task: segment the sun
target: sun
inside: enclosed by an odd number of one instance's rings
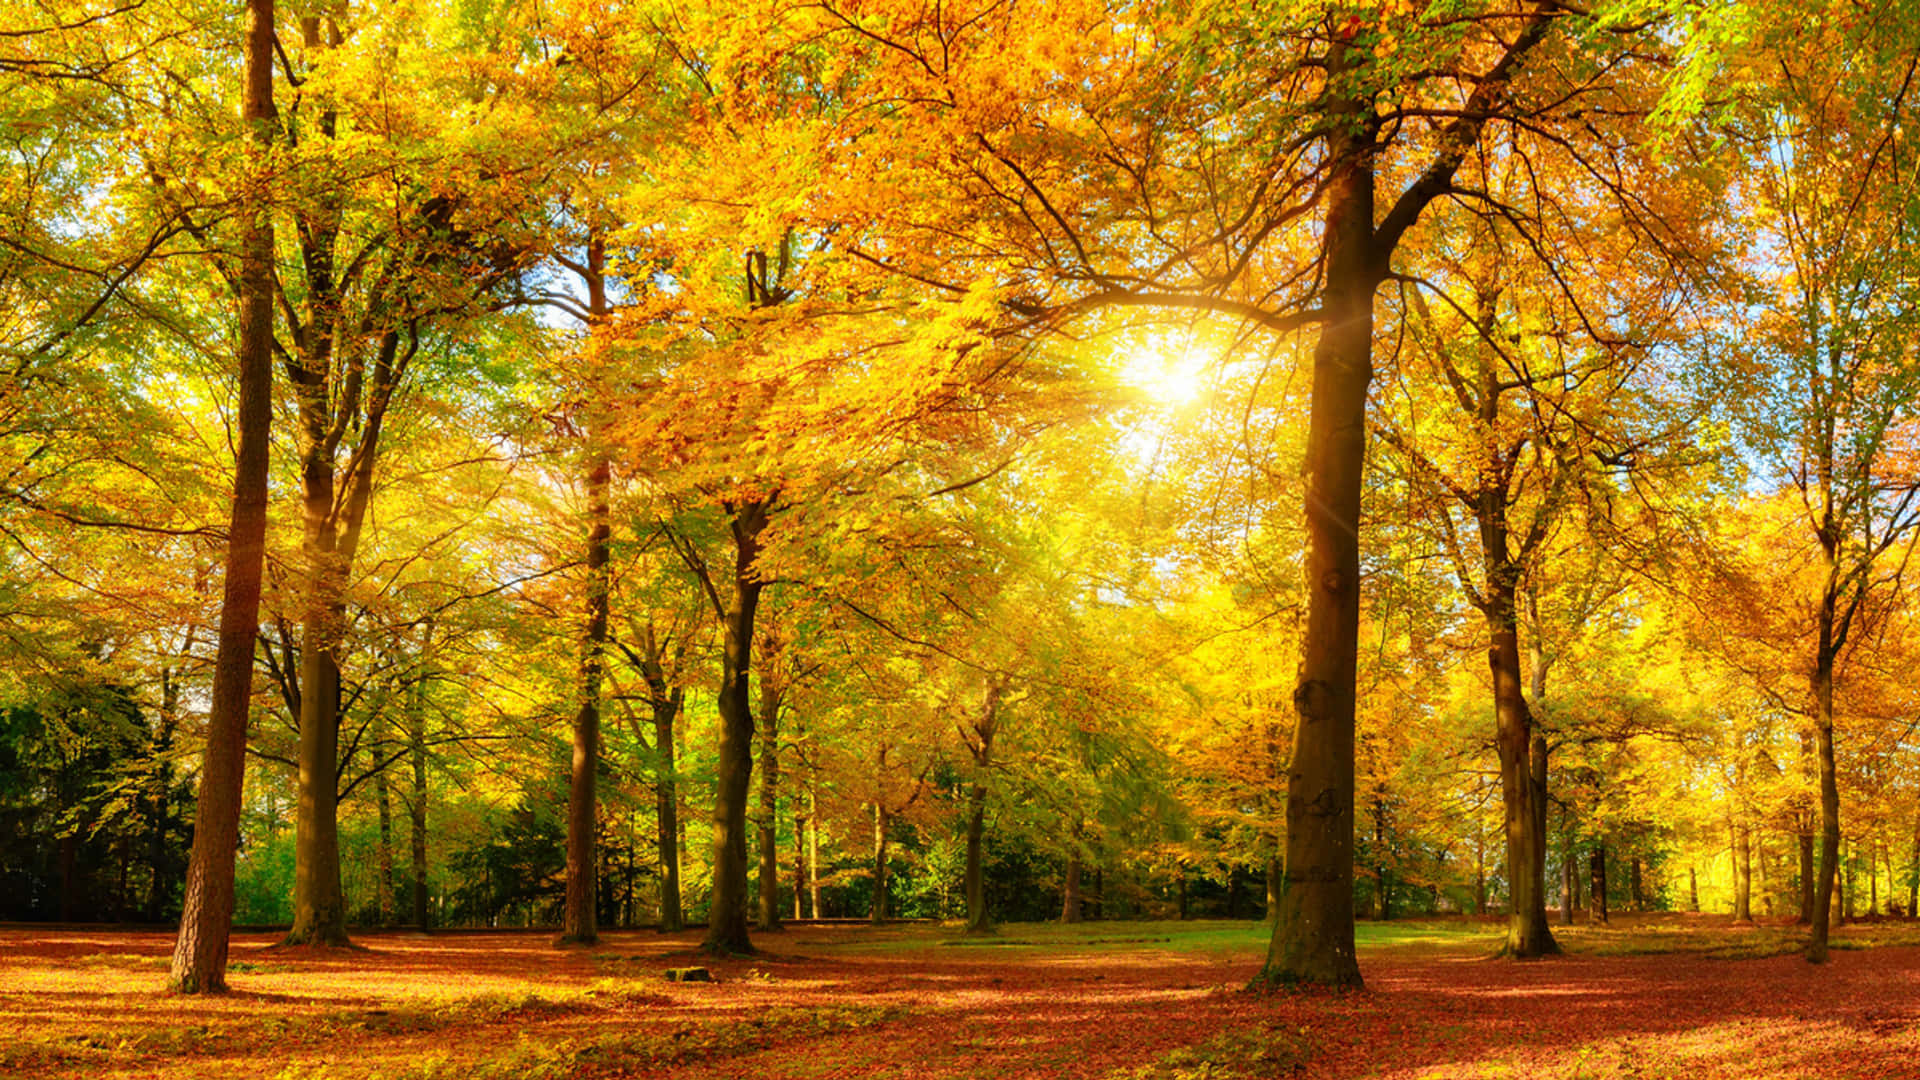
[[[1120,375],[1123,381],[1156,403],[1175,408],[1190,404],[1206,390],[1208,358],[1183,334],[1154,334],[1124,350]]]

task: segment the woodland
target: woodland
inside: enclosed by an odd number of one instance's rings
[[[0,941],[0,1011],[30,1033],[0,1045],[0,1072],[252,1076],[280,1050],[510,1025],[568,1032],[504,1045],[497,1075],[625,1075],[661,1065],[874,1076],[909,1059],[808,1057],[791,1046],[948,1036],[913,979],[970,1001],[953,1076],[1028,1037],[984,997],[1090,1009],[1071,1067],[1028,1046],[1004,1075],[1359,1075],[1358,1052],[1322,1026],[1375,1023],[1403,1036],[1399,1075],[1653,1075],[1633,1040],[1708,1024],[1673,980],[1723,988],[1725,1038],[1677,1075],[1837,1075],[1822,1039],[1874,1076],[1920,1044],[1920,769],[1908,568],[1920,527],[1920,5],[1907,0],[803,0],[751,8],[699,0],[0,0]],[[1594,1038],[1543,1064],[1471,1057],[1528,1041],[1445,1016],[1447,987],[1516,1011],[1638,984],[1638,1014],[1591,1011]],[[386,1066],[374,1052],[284,1076],[490,1075],[469,1059]],[[1125,1042],[1122,1011],[1187,1009],[1191,1047]],[[660,984],[672,966],[707,965],[712,989]],[[115,1005],[57,1004],[74,979]],[[617,1045],[576,1034],[667,1023]]]

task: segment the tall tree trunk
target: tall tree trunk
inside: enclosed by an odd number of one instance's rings
[[[610,539],[609,507],[610,463],[606,455],[596,453],[588,474],[590,530],[587,544],[588,616],[581,657],[579,699],[573,723],[566,842],[566,888],[559,945],[592,945],[598,941],[598,912],[597,777],[600,755],[600,688],[608,630],[610,579],[609,565]]]
[[[1869,917],[1877,915],[1878,911],[1876,845],[1871,838],[1868,843],[1868,853],[1867,876],[1869,887],[1869,907],[1867,913]]]
[[[733,505],[730,525],[735,551],[732,594],[723,616],[722,684],[718,697],[719,730],[715,807],[713,815],[713,887],[708,929],[700,948],[714,955],[747,954],[754,951],[748,932],[747,806],[752,778],[755,722],[752,712],[751,680],[753,641],[758,604],[764,584],[755,568],[771,499]]]
[[[1501,769],[1507,845],[1508,884],[1512,901],[1504,953],[1519,959],[1558,953],[1546,916],[1542,816],[1536,797],[1534,747],[1530,713],[1521,688],[1514,587],[1520,570],[1505,557],[1508,546],[1504,510],[1491,504],[1506,495],[1489,490],[1481,492],[1482,506],[1479,513],[1483,549],[1488,558],[1485,614],[1490,639],[1489,658],[1495,702],[1496,744]],[[1539,751],[1540,786],[1544,788],[1545,748],[1543,739]]]
[[[428,810],[426,721],[427,717],[426,691],[428,667],[432,653],[432,621],[426,621],[422,626],[421,671],[414,687],[408,714],[409,753],[412,777],[411,796],[408,802],[410,817],[411,920],[418,931],[427,932],[432,924],[428,886],[428,859],[427,834]]]
[[[986,933],[991,927],[986,903],[983,863],[983,844],[987,788],[983,782],[977,781],[970,787],[966,837],[966,858],[964,880],[967,909],[967,933]]]
[[[1606,850],[1604,838],[1595,837],[1589,858],[1590,880],[1590,924],[1605,925],[1609,923],[1607,892]]]
[[[1077,845],[1069,851],[1063,886],[1062,909],[1060,919],[1061,923],[1077,923],[1082,921],[1081,894],[1082,860]]]
[[[1909,876],[1909,891],[1907,913],[1908,918],[1920,917],[1920,812],[1916,812],[1913,852]]]
[[[1834,598],[1829,587],[1820,615],[1820,639],[1813,679],[1813,695],[1815,700],[1816,748],[1819,776],[1820,849],[1810,939],[1806,956],[1811,963],[1823,963],[1827,959],[1832,910],[1832,896],[1837,879],[1840,833],[1836,759],[1834,750],[1833,691],[1834,650],[1831,646],[1834,616]]]
[[[1488,896],[1485,853],[1485,830],[1476,824],[1475,834],[1476,842],[1475,886],[1475,916],[1483,916],[1487,914]]]
[[[807,823],[800,798],[796,797],[792,799],[793,810],[792,821],[794,846],[793,851],[793,880],[792,891],[793,919],[800,920],[806,918],[804,903],[807,884],[806,873],[805,842]]]
[[[779,763],[778,736],[781,689],[777,681],[763,676],[761,690],[760,819],[758,832],[759,850],[759,913],[758,927],[765,932],[780,929],[779,901],[780,883],[777,860],[777,842]]]
[[[1430,162],[1400,194],[1384,217],[1376,218],[1376,159],[1382,148],[1382,120],[1368,82],[1372,54],[1350,38],[1335,39],[1324,57],[1324,170],[1320,192],[1320,334],[1314,348],[1304,494],[1307,608],[1294,702],[1296,721],[1288,777],[1285,891],[1268,954],[1257,982],[1268,985],[1361,986],[1354,949],[1354,716],[1360,585],[1359,536],[1373,331],[1373,299],[1400,239],[1433,201],[1447,191],[1489,117],[1497,112],[1516,67],[1546,35],[1555,13],[1542,8],[1531,13],[1494,65],[1482,74]]]
[[[987,779],[992,765],[993,742],[997,731],[999,703],[1003,688],[997,679],[988,685],[981,715],[972,725],[972,737],[967,741],[975,772],[969,792],[964,880],[967,908],[967,933],[974,934],[987,932],[991,926],[985,895],[983,853],[985,814],[988,795]]]
[[[392,837],[393,832],[390,783],[387,770],[383,767],[375,778],[379,831],[376,890],[380,921],[383,927],[392,926],[395,920],[394,864]]]
[[[273,0],[246,0],[247,22],[243,79],[243,121],[250,130],[249,167],[258,183],[242,187],[239,286],[238,404],[235,419],[237,446],[220,621],[207,739],[201,766],[193,845],[187,873],[185,904],[169,970],[168,987],[180,993],[223,992],[234,904],[234,868],[243,791],[246,742],[267,519],[267,482],[271,416],[273,224],[265,193],[277,114],[272,99]]]
[[[1806,926],[1812,923],[1815,906],[1814,896],[1817,880],[1814,859],[1814,836],[1808,828],[1804,827],[1797,835],[1798,877],[1800,888],[1800,904],[1795,922]]]
[[[680,826],[677,786],[675,726],[684,701],[684,691],[678,686],[668,687],[662,675],[653,696],[654,746],[655,750],[656,840],[660,871],[660,929],[664,932],[677,932],[685,928],[682,909],[679,834]]]
[[[567,880],[559,945],[591,945],[597,942],[598,907],[597,784],[601,735],[600,696],[607,644],[611,589],[610,552],[611,526],[609,504],[612,468],[607,452],[590,445],[587,484],[589,530],[586,544],[587,614],[579,672],[579,702],[573,722],[566,844]],[[588,236],[585,280],[590,328],[604,321],[610,311],[605,285],[605,246],[598,232]]]
[[[810,778],[807,795],[808,817],[808,834],[807,875],[810,905],[815,919],[824,918],[819,870],[819,820],[816,794],[812,778]]]
[[[1571,804],[1564,804],[1561,849],[1561,871],[1560,922],[1564,925],[1574,925],[1577,902],[1577,879],[1574,840],[1575,824]]]
[[[1282,985],[1361,986],[1355,952],[1353,892],[1355,772],[1355,708],[1360,582],[1359,543],[1360,501],[1365,462],[1367,398],[1372,371],[1373,300],[1383,253],[1376,250],[1374,153],[1379,124],[1372,103],[1357,96],[1330,109],[1329,171],[1323,191],[1324,320],[1314,351],[1306,467],[1305,509],[1307,610],[1300,664],[1293,701],[1296,719],[1287,786],[1285,892],[1259,982]],[[1342,44],[1330,53],[1328,73],[1333,84],[1368,59]]]
[[[1696,869],[1691,864],[1688,869],[1689,885],[1689,911],[1696,913],[1700,911]]]
[[[876,925],[884,922],[890,917],[889,904],[889,839],[888,835],[889,815],[882,801],[877,797],[873,803],[872,868],[873,891],[870,912],[870,921]]]
[[[1636,853],[1629,858],[1629,875],[1630,897],[1632,908],[1635,912],[1645,912],[1649,907],[1644,893],[1641,857]]]
[[[1749,831],[1743,824],[1733,823],[1730,827],[1730,847],[1733,865],[1734,883],[1734,896],[1733,919],[1738,922],[1752,922],[1751,907],[1751,848]]]
[[[1374,822],[1375,887],[1375,918],[1382,921],[1390,920],[1391,915],[1390,899],[1391,881],[1387,855],[1387,827],[1385,802],[1380,793],[1376,792],[1372,807]]]

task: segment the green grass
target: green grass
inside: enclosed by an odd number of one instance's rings
[[[930,927],[847,928],[809,941],[808,945],[860,953],[893,954],[918,952],[931,948],[962,950],[958,955],[1018,955],[1056,951],[1080,953],[1156,951],[1214,956],[1263,952],[1273,934],[1269,923],[1245,920],[1192,920],[1188,921],[1103,921],[1074,924],[1042,923],[1009,923],[986,935],[967,935],[956,926]],[[1467,919],[1429,919],[1357,924],[1355,941],[1360,949],[1492,949],[1498,945],[1504,928],[1498,925]]]

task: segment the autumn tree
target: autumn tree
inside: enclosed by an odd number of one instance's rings
[[[267,518],[267,476],[271,412],[272,288],[274,233],[267,186],[276,125],[272,78],[275,9],[272,0],[248,0],[243,75],[243,118],[252,147],[241,206],[240,260],[237,268],[239,373],[233,509],[230,521],[215,674],[184,909],[169,973],[169,987],[183,993],[224,991],[228,943],[234,904],[234,860],[237,847]]]
[[[1883,6],[1856,20],[1819,15],[1810,26],[1770,27],[1754,58],[1776,72],[1740,126],[1751,152],[1754,223],[1765,246],[1755,252],[1756,268],[1774,303],[1760,318],[1756,352],[1764,393],[1755,397],[1749,432],[1772,480],[1794,496],[1817,549],[1819,580],[1813,584],[1806,618],[1807,696],[1818,775],[1819,860],[1812,891],[1811,962],[1825,961],[1842,834],[1836,746],[1836,692],[1847,658],[1869,626],[1876,597],[1896,586],[1920,518],[1920,483],[1912,468],[1916,400],[1912,235],[1920,212],[1911,139],[1916,72],[1910,19]],[[1808,34],[1847,63],[1813,62],[1805,44]]]

